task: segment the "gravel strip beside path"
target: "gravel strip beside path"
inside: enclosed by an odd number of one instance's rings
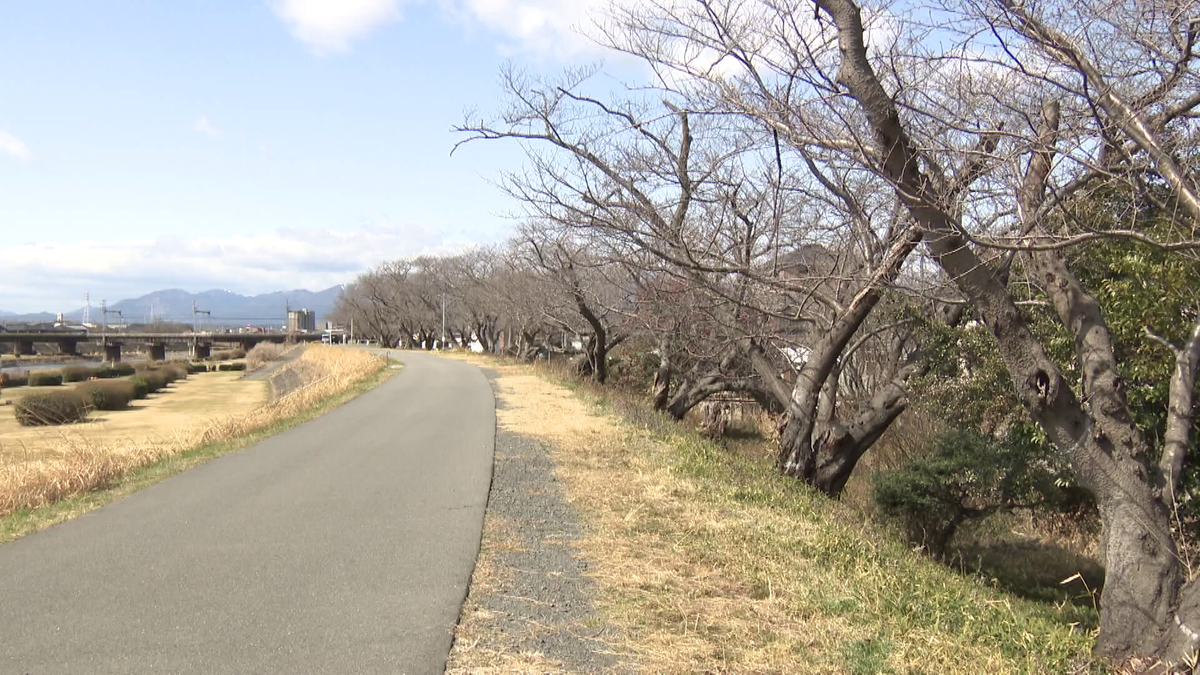
[[[480,555],[448,665],[447,673],[490,672],[610,672],[623,670],[612,646],[618,636],[615,628],[598,621],[593,604],[594,584],[585,574],[589,563],[578,558],[573,543],[580,535],[579,519],[565,499],[547,450],[540,442],[503,430],[497,431],[491,488]]]

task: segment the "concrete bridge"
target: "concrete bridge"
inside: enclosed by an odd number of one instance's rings
[[[120,362],[123,345],[148,345],[151,360],[165,360],[168,345],[185,346],[193,358],[204,358],[210,355],[212,343],[236,344],[247,350],[261,342],[282,343],[289,340],[307,342],[321,340],[321,333],[220,333],[214,332],[192,333],[156,333],[84,330],[48,330],[14,331],[0,330],[0,349],[9,344],[13,354],[20,356],[36,354],[35,344],[57,344],[59,354],[75,356],[81,343],[95,343],[103,349],[105,361]]]

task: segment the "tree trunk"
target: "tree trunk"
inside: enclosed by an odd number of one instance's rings
[[[670,358],[664,341],[659,348],[660,363],[655,375],[652,389],[653,407],[656,411],[666,409],[670,395],[672,368]]]
[[[842,59],[837,79],[848,88],[873,129],[884,175],[895,183],[897,194],[926,235],[926,244],[932,256],[978,310],[993,335],[1023,403],[1057,448],[1066,454],[1081,484],[1096,496],[1101,512],[1106,580],[1101,599],[1101,627],[1096,651],[1120,659],[1136,655],[1179,657],[1167,652],[1181,643],[1193,644],[1194,624],[1184,624],[1175,611],[1180,601],[1182,575],[1170,530],[1167,510],[1150,489],[1157,469],[1146,462],[1146,445],[1126,419],[1128,415],[1116,372],[1111,373],[1103,355],[1106,329],[1086,298],[1077,297],[1064,324],[1075,336],[1089,398],[1086,410],[1026,324],[1006,288],[970,248],[944,210],[936,207],[936,198],[904,130],[894,102],[883,87],[867,58],[864,30],[858,6],[851,0],[817,0],[818,5],[837,25]],[[1053,300],[1055,287],[1064,296],[1076,296],[1070,277],[1055,270],[1048,289]],[[1049,270],[1042,257],[1041,273]]]

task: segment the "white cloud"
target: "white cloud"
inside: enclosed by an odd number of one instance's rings
[[[203,115],[197,119],[193,125],[193,129],[210,137],[215,138],[222,136],[222,131],[215,126],[205,115]]]
[[[0,259],[6,260],[6,274],[0,276],[0,298],[7,298],[0,311],[68,311],[80,307],[85,293],[114,302],[170,287],[196,292],[220,287],[247,295],[302,288],[315,291],[352,281],[359,273],[386,260],[422,254],[443,253],[465,248],[469,242],[422,226],[401,226],[379,223],[348,231],[282,229],[258,235],[237,235],[226,238],[186,238],[171,236],[157,239],[107,242],[75,241],[0,246]]]
[[[351,42],[366,35],[381,25],[399,18],[401,0],[275,0],[272,4],[273,11],[288,24],[294,36],[320,54],[347,50]]]
[[[27,161],[32,158],[32,154],[24,142],[18,138],[6,132],[0,131],[0,151],[23,161]]]
[[[613,2],[607,0],[441,0],[441,5],[453,18],[462,23],[478,25],[507,39],[504,50],[508,52],[523,52],[566,60],[583,56],[596,56],[604,50],[594,41],[596,22]],[[636,5],[638,0],[619,0],[616,5]]]

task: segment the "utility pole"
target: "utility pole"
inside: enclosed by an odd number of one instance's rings
[[[194,333],[198,332],[197,319],[197,315],[204,315],[208,317],[211,324],[211,310],[202,310],[198,309],[194,300],[192,302],[192,332]]]

